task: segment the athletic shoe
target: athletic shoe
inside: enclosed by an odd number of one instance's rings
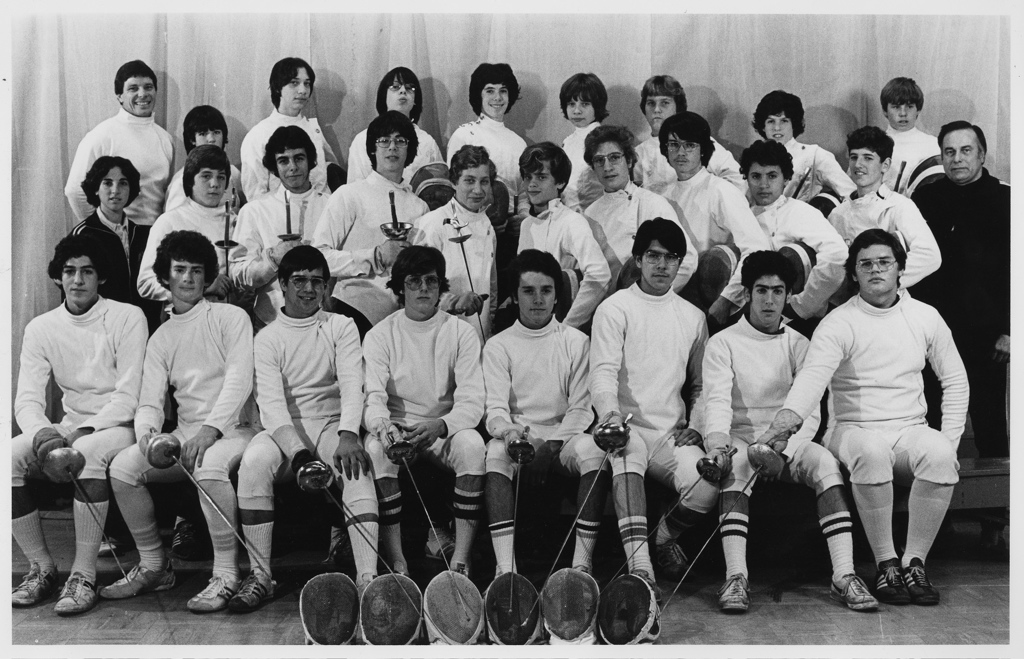
[[[748,610],[749,606],[749,587],[747,577],[741,574],[734,574],[729,576],[719,592],[719,606],[722,611],[727,612],[744,612]]]
[[[206,613],[219,611],[225,609],[238,588],[237,579],[230,583],[221,576],[214,575],[206,588],[188,601],[186,606],[188,610],[194,613]]]
[[[855,574],[851,573],[843,576],[839,583],[832,582],[830,593],[831,599],[846,604],[850,609],[858,611],[872,611],[878,609],[878,601],[870,593],[865,583]]]
[[[73,572],[65,584],[54,608],[55,613],[61,616],[75,615],[89,611],[96,605],[97,597],[95,585],[87,580],[85,576],[78,572]]]
[[[432,528],[428,532],[428,538],[425,549],[425,557],[445,561],[450,565],[455,551],[455,539],[452,534],[443,528]]]
[[[172,565],[168,561],[164,570],[154,571],[137,565],[128,573],[127,578],[122,578],[113,583],[99,590],[100,597],[107,599],[125,599],[146,593],[167,590],[175,585],[175,576]]]
[[[911,597],[903,580],[903,575],[900,568],[899,559],[894,558],[882,562],[878,564],[874,594],[878,601],[883,603],[899,605],[911,603]]]
[[[230,611],[245,613],[254,611],[273,598],[276,583],[265,572],[253,570],[243,581],[236,594],[228,601],[228,607]]]
[[[636,570],[630,574],[632,574],[642,579],[650,585],[654,593],[656,602],[661,603],[663,595],[654,576],[645,570]]]
[[[924,565],[920,558],[915,557],[911,559],[909,566],[903,569],[903,579],[912,603],[920,605],[934,605],[939,603],[940,597],[939,593],[930,582],[926,574]]]
[[[58,572],[55,567],[43,572],[37,563],[33,563],[29,573],[25,575],[21,584],[12,591],[12,606],[17,607],[26,607],[35,605],[49,598],[57,589]]]
[[[175,526],[170,552],[173,557],[187,561],[197,561],[209,558],[211,553],[199,537],[196,525],[184,519]]]
[[[660,574],[666,578],[677,581],[682,578],[689,566],[689,561],[684,552],[673,539],[655,546],[655,564]]]
[[[333,563],[336,567],[355,567],[354,555],[350,537],[346,528],[341,526],[332,526],[328,556],[322,563],[328,564]]]

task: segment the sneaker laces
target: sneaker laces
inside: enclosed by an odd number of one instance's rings
[[[215,576],[211,578],[208,586],[195,597],[205,599],[211,599],[217,596],[221,595],[222,591],[231,596],[232,592],[227,586],[227,584],[224,578],[219,576]]]
[[[897,566],[891,565],[879,573],[878,583],[877,586],[880,587],[889,586],[894,587],[902,584],[903,582],[900,570]]]
[[[743,585],[742,581],[744,579],[742,575],[732,575],[723,587],[722,592],[723,596],[728,597],[743,597],[746,593],[746,589]]]
[[[864,597],[871,596],[866,586],[856,575],[852,575],[848,581],[845,590],[846,590],[859,597]]]
[[[71,575],[68,579],[62,591],[61,598],[69,597],[77,601],[79,600],[82,594],[81,591],[84,589],[92,590],[92,586],[86,579],[84,575],[76,573]]]
[[[23,580],[13,592],[15,593],[22,592],[30,592],[34,589],[40,587],[44,579],[42,571],[38,564],[33,563],[29,573],[25,576]]]
[[[179,525],[175,529],[172,544],[172,549],[183,545],[187,545],[195,541],[195,531],[194,526],[190,523],[185,522]]]
[[[244,580],[235,596],[244,599],[252,597],[258,601],[263,599],[268,594],[268,589],[259,578],[254,571]]]
[[[923,588],[933,588],[922,566],[911,566],[904,569],[905,579],[913,585]]]
[[[658,557],[661,559],[669,558],[675,564],[689,565],[689,560],[679,545],[673,540],[658,546],[657,551]],[[660,562],[666,562],[664,560]]]

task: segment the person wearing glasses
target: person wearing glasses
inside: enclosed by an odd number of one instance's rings
[[[438,310],[440,296],[448,290],[445,259],[438,249],[424,245],[414,245],[402,251],[395,262],[387,285],[401,307],[368,332],[363,345],[366,401],[362,425],[370,432],[366,440],[377,488],[380,520],[380,542],[382,554],[396,572],[408,574],[408,564],[402,550],[400,523],[403,495],[398,479],[400,466],[389,459],[388,450],[393,442],[404,439],[415,447],[415,456],[404,463],[406,467],[419,456],[455,475],[454,491],[451,498],[455,521],[455,547],[449,568],[468,575],[473,540],[483,511],[485,459],[484,441],[476,428],[484,414],[485,394],[481,360],[481,345],[476,332],[465,319]]]
[[[686,572],[688,561],[675,540],[715,506],[719,487],[701,478],[694,466],[704,457],[701,368],[708,335],[704,314],[692,304],[672,292],[672,285],[687,247],[682,229],[675,223],[659,217],[640,224],[631,251],[642,276],[637,283],[612,295],[597,308],[593,325],[590,364],[590,387],[593,405],[601,423],[621,424],[631,414],[632,439],[612,459],[612,489],[618,523],[630,573],[647,580],[660,600],[650,556],[644,478],[647,474],[684,496],[656,529],[655,556],[660,573],[675,580]]]
[[[404,169],[417,158],[419,141],[413,124],[402,112],[390,110],[372,120],[367,130],[365,149],[374,170],[366,179],[342,186],[331,197],[315,229],[312,244],[323,252],[329,264],[331,277],[338,278],[332,293],[333,310],[354,319],[362,338],[370,328],[398,309],[398,305],[386,286],[388,274],[400,251],[410,244],[405,240],[388,240],[382,232],[381,225],[392,223],[394,217],[400,222],[411,223],[429,212],[429,208],[403,180]]]
[[[660,195],[637,186],[630,178],[638,157],[633,146],[634,136],[626,127],[603,124],[590,132],[585,139],[584,159],[603,188],[603,194],[590,205],[584,213],[609,266],[610,280],[605,296],[623,288],[627,288],[638,279],[639,273],[632,255],[633,238],[639,226],[645,221],[660,217],[682,226],[676,213],[666,199]],[[683,289],[697,266],[697,254],[683,232],[687,247],[671,289],[677,293]]]
[[[892,604],[938,604],[940,595],[925,573],[925,560],[944,518],[958,477],[957,448],[965,426],[969,395],[967,374],[949,328],[936,309],[915,299],[901,289],[909,258],[898,238],[884,230],[873,227],[854,238],[845,267],[848,279],[857,294],[827,315],[815,331],[803,365],[771,427],[756,440],[783,453],[790,438],[816,409],[827,386],[833,394],[836,425],[824,443],[850,473],[853,497],[877,565],[874,594],[880,602]],[[910,486],[908,532],[902,558],[897,553],[892,534],[893,482]],[[922,373],[926,363],[932,368],[943,388],[941,431],[928,427]]]
[[[878,127],[868,126],[854,130],[847,137],[849,164],[848,172],[857,189],[827,217],[848,245],[865,230],[875,227],[897,235],[907,254],[905,273],[900,279],[901,287],[910,288],[938,269],[941,263],[941,253],[933,233],[915,203],[890,189],[882,181],[890,166],[894,144],[892,138]],[[841,302],[853,294],[841,288],[834,302]]]

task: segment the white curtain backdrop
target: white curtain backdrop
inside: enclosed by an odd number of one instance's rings
[[[289,55],[309,60],[317,75],[312,107],[338,158],[345,160],[351,140],[375,115],[376,84],[388,69],[403,64],[416,72],[424,88],[425,107],[419,124],[444,147],[455,128],[473,118],[467,95],[470,72],[481,62],[510,62],[522,86],[522,97],[507,117],[507,125],[532,143],[549,139],[558,143],[572,131],[559,108],[558,91],[565,78],[582,71],[597,73],[609,90],[609,123],[624,124],[642,139],[649,131],[639,107],[639,87],[650,75],[670,73],[684,85],[690,109],[707,117],[716,137],[737,156],[757,136],[750,125],[754,107],[766,92],[782,88],[802,97],[808,126],[801,140],[826,146],[846,165],[844,135],[863,124],[886,125],[877,95],[887,80],[900,75],[915,78],[927,97],[918,126],[934,135],[945,122],[963,118],[984,127],[989,143],[988,170],[1007,182],[1010,176],[1010,18],[1005,16],[516,15],[398,15],[292,14],[270,15],[36,15],[12,17],[12,383],[16,383],[22,333],[27,321],[59,303],[58,289],[44,275],[54,246],[75,224],[62,190],[76,147],[87,131],[119,109],[113,91],[113,75],[124,61],[143,58],[158,74],[159,97],[156,118],[176,139],[176,168],[184,164],[181,121],[192,106],[211,103],[225,114],[229,129],[227,152],[236,165],[244,132],[272,111],[267,78],[274,62]]]

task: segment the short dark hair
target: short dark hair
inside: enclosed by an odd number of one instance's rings
[[[674,222],[658,217],[643,222],[638,228],[633,242],[632,251],[633,256],[639,258],[648,250],[652,242],[657,241],[670,252],[675,254],[682,258],[686,255],[687,248],[685,234],[680,226]]]
[[[88,257],[91,261],[100,280],[106,279],[109,271],[109,256],[101,243],[94,237],[84,234],[70,234],[59,241],[54,250],[54,254],[47,267],[48,278],[59,282],[62,278],[63,268],[69,260],[80,257]]]
[[[757,280],[763,277],[775,275],[781,279],[787,292],[791,292],[795,284],[797,275],[790,261],[784,256],[778,252],[769,250],[751,252],[744,260],[741,269],[741,286],[750,292]]]
[[[315,83],[315,73],[311,66],[303,59],[296,57],[287,57],[275,63],[270,74],[269,83],[272,103],[277,109],[281,98],[281,90],[297,76],[299,68],[304,68],[309,76],[311,89]]]
[[[983,130],[978,126],[963,120],[958,120],[943,125],[939,132],[937,140],[941,151],[944,139],[949,133],[960,130],[972,130],[975,134],[980,145],[983,151],[987,154],[987,142]]]
[[[399,111],[387,111],[373,119],[368,126],[366,140],[366,150],[372,166],[376,170],[376,140],[380,138],[388,138],[395,132],[409,141],[405,166],[413,162],[417,154],[419,141],[412,121]]]
[[[701,151],[701,164],[706,167],[715,148],[711,138],[711,130],[709,124],[701,115],[688,111],[682,111],[666,119],[659,130],[659,142],[661,154],[667,158],[667,144],[671,135],[675,135],[677,139],[699,143]]]
[[[878,155],[881,160],[891,159],[894,147],[894,141],[886,132],[876,126],[864,126],[853,131],[847,135],[846,144],[848,151],[856,149],[869,149]]]
[[[794,172],[793,160],[785,146],[773,140],[757,140],[742,152],[740,162],[740,173],[745,179],[752,165],[758,164],[764,167],[779,166],[786,181],[792,179]]]
[[[196,146],[187,156],[184,167],[182,183],[184,191],[187,197],[192,198],[195,177],[203,168],[208,168],[223,172],[229,182],[231,177],[231,166],[227,155],[223,149],[211,144]]]
[[[669,96],[673,98],[676,106],[676,113],[687,111],[687,101],[684,89],[680,83],[671,75],[655,75],[645,81],[641,89],[640,110],[645,113],[645,106],[648,98],[652,96]]]
[[[570,102],[577,99],[592,104],[596,121],[600,122],[609,115],[607,108],[608,96],[606,88],[598,76],[592,73],[577,73],[570,77],[562,84],[559,94],[560,104],[564,117],[568,119],[567,107]]]
[[[488,164],[489,173],[492,185],[497,179],[496,165],[491,160],[485,147],[467,144],[461,147],[452,157],[451,166],[448,172],[449,180],[456,186],[462,174],[465,170]]]
[[[551,142],[541,142],[527,147],[519,157],[519,169],[521,177],[525,179],[529,173],[538,173],[543,170],[543,162],[548,162],[549,169],[557,184],[568,184],[571,175],[572,167],[570,160],[563,149]]]
[[[316,148],[306,131],[298,126],[290,125],[277,128],[267,142],[262,161],[263,166],[272,174],[277,175],[277,169],[276,156],[289,149],[304,149],[310,170],[314,169],[317,164]]]
[[[914,79],[907,77],[897,77],[890,80],[882,89],[880,95],[881,110],[888,111],[888,105],[901,105],[906,103],[915,105],[918,111],[923,110],[924,95],[922,90]]]
[[[520,97],[521,89],[517,79],[510,65],[506,63],[482,63],[471,74],[469,89],[469,100],[474,113],[478,116],[482,111],[482,96],[483,88],[489,84],[497,84],[504,85],[508,91],[508,101],[506,113],[510,112],[513,106]]]
[[[218,276],[219,266],[216,250],[210,240],[200,233],[195,231],[180,230],[170,232],[162,239],[157,248],[153,267],[154,273],[161,284],[165,287],[169,286],[170,269],[172,260],[196,264],[201,264],[204,268],[204,281],[208,286]]]
[[[858,287],[856,276],[856,263],[859,252],[874,245],[881,245],[890,247],[899,269],[905,269],[907,258],[907,252],[898,238],[894,235],[879,228],[872,228],[864,231],[857,235],[850,245],[847,259],[844,266],[848,280],[856,291]]]
[[[124,83],[129,79],[133,77],[147,77],[151,79],[155,89],[158,89],[158,83],[156,75],[153,71],[146,63],[141,60],[132,60],[121,65],[115,75],[114,85],[115,95],[120,96],[123,92]]]
[[[610,142],[616,143],[622,150],[632,177],[632,170],[638,159],[633,143],[636,139],[630,130],[624,126],[602,125],[596,128],[587,135],[584,140],[584,160],[588,166],[593,166],[593,158],[597,150],[602,144]]]
[[[386,73],[382,78],[378,86],[376,100],[376,109],[379,115],[383,114],[388,111],[387,104],[387,91],[396,79],[401,84],[407,84],[415,87],[414,98],[414,103],[409,116],[412,122],[417,122],[422,113],[423,105],[423,93],[419,79],[412,70],[405,67],[395,67]]]
[[[517,297],[516,292],[519,286],[521,275],[527,272],[537,272],[549,277],[554,281],[557,300],[562,276],[562,268],[551,253],[530,248],[522,251],[511,261],[508,268],[509,276],[509,281],[511,285],[513,303],[517,303]]]
[[[422,276],[434,270],[440,281],[439,293],[442,294],[448,291],[450,286],[446,274],[446,266],[443,254],[436,248],[424,245],[414,245],[401,250],[393,265],[391,276],[386,285],[397,297],[399,304],[404,305],[404,281],[407,276]]]
[[[119,168],[129,183],[129,194],[126,206],[136,199],[140,192],[140,185],[141,175],[129,159],[116,156],[101,156],[94,161],[80,186],[85,194],[87,202],[91,205],[98,208],[101,204],[97,193],[103,180],[114,167]]]
[[[330,277],[330,270],[325,257],[319,250],[311,245],[298,245],[287,251],[279,263],[277,276],[280,284],[283,286],[293,273],[302,270],[314,271],[320,269],[325,280]]]
[[[761,137],[767,139],[765,125],[768,117],[775,115],[784,115],[792,122],[794,139],[805,131],[804,114],[804,109],[800,98],[793,94],[780,90],[775,90],[765,95],[758,104],[754,112],[752,125]]]
[[[183,139],[187,154],[196,146],[195,139],[195,134],[212,130],[220,130],[223,135],[223,146],[228,145],[228,128],[223,114],[213,106],[207,105],[201,105],[193,108],[187,113],[183,121]]]

